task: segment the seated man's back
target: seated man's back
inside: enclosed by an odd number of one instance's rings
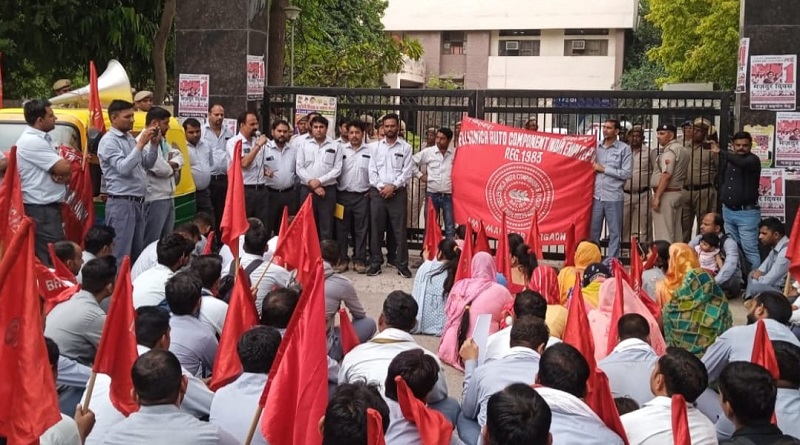
[[[598,367],[604,371],[608,378],[613,397],[628,397],[634,400],[640,406],[654,398],[650,385],[650,376],[658,357],[649,343],[650,326],[647,320],[639,314],[632,313],[623,315],[618,322],[618,330],[620,341],[615,347],[612,352],[598,363]]]
[[[218,342],[214,330],[198,318],[201,301],[202,283],[198,275],[193,271],[183,271],[170,278],[165,287],[166,300],[173,315],[170,320],[171,334],[171,340],[169,348],[178,358],[182,366],[194,375],[208,376],[212,370],[218,347]]]

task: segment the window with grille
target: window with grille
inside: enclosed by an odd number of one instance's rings
[[[462,31],[447,31],[442,33],[442,54],[456,55],[465,54],[466,44],[466,33]]]
[[[564,42],[564,56],[607,56],[609,41],[605,39],[566,39]]]
[[[499,48],[498,52],[499,56],[519,56],[523,57],[532,56],[540,56],[540,40],[499,40]]]

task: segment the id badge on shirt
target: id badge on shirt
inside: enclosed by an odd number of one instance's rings
[[[274,172],[277,172],[279,169],[279,164],[277,159],[273,156],[270,156],[265,159],[265,166]]]
[[[392,160],[392,164],[393,168],[397,171],[402,170],[404,161],[404,157],[402,154],[398,153],[393,156]]]
[[[332,167],[335,163],[336,151],[335,149],[327,149],[324,154],[324,163],[328,166]]]

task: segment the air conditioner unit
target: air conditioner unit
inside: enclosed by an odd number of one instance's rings
[[[505,49],[506,51],[510,51],[519,50],[519,41],[505,41]]]
[[[586,41],[584,40],[573,40],[571,44],[571,49],[574,51],[582,51],[586,49]]]

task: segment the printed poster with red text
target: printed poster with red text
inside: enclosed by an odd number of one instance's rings
[[[185,117],[194,117],[207,118],[208,114],[209,100],[209,75],[203,74],[179,74],[178,116]]]
[[[572,221],[576,226],[576,239],[588,237],[595,175],[592,164],[595,157],[596,141],[593,135],[572,136],[547,133],[533,132],[471,118],[463,118],[452,176],[453,186],[453,200],[456,223],[463,224],[469,221],[476,229],[479,220],[483,220],[488,235],[495,238],[499,237],[502,214],[506,214],[510,232],[528,233],[534,211],[538,214],[539,227],[543,245],[559,245],[565,242],[567,229]]]

